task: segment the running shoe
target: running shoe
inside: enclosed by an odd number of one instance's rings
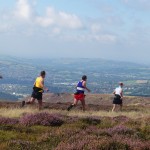
[[[73,105],[70,105],[67,109],[69,112],[73,107]]]
[[[25,101],[22,101],[21,107],[24,107],[25,105]]]

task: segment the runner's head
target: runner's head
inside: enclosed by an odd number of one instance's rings
[[[45,79],[46,73],[45,71],[41,71],[40,75],[43,79],[44,77]]]
[[[87,80],[87,76],[85,75],[83,75],[82,78],[83,81],[86,81]]]
[[[123,82],[120,82],[119,84],[122,88],[124,84],[123,83]]]

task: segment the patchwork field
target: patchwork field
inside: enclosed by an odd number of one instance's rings
[[[68,100],[59,102],[58,101],[51,103],[45,102],[44,107],[42,111],[38,111],[36,103],[34,106],[27,106],[24,108],[20,108],[20,102],[0,102],[0,149],[5,150],[73,150],[150,150],[150,107],[148,103],[148,98],[142,98],[142,104],[139,97],[131,97],[125,98],[131,102],[126,104],[125,105],[122,112],[111,112],[111,96],[107,95],[89,95],[89,97],[87,95],[87,111],[83,112],[81,110],[81,106],[79,103],[78,107],[69,112],[66,109],[70,103],[68,95]],[[93,103],[89,103],[88,98],[94,97]],[[98,99],[102,101],[96,105],[96,101]],[[55,99],[57,96],[52,95]]]

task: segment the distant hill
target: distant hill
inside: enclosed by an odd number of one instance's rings
[[[111,93],[118,84],[121,81],[125,83],[124,91],[125,95],[133,96],[137,95],[138,96],[150,96],[149,92],[150,86],[150,67],[145,65],[128,62],[124,62],[100,59],[78,58],[44,59],[30,59],[22,58],[7,56],[0,56],[0,73],[3,77],[3,80],[0,80],[0,91],[3,93],[0,98],[7,97],[2,95],[8,94],[8,99],[14,100],[14,96],[17,97],[18,94],[21,98],[27,95],[30,95],[32,91],[32,87],[35,79],[39,74],[41,70],[46,70],[47,74],[45,83],[51,92],[52,93],[73,93],[75,89],[75,84],[80,80],[82,75],[86,74],[88,77],[88,81],[87,86],[91,89],[92,93],[108,94]],[[12,93],[17,93],[13,96]]]

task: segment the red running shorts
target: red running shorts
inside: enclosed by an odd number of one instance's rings
[[[74,94],[74,98],[77,100],[81,100],[80,101],[84,100],[85,96],[84,94]]]

